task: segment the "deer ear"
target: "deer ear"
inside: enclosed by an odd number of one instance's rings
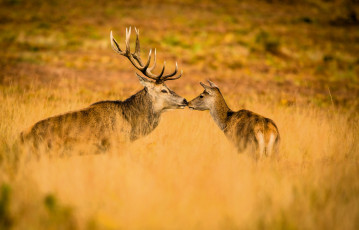
[[[200,81],[200,85],[205,89],[211,88],[210,87],[201,82]]]
[[[214,83],[208,79],[209,80],[207,80],[211,87],[218,88],[218,86]]]
[[[136,73],[137,77],[138,77],[141,84],[145,87],[150,87],[153,83],[153,82],[144,77],[143,77],[140,75]]]
[[[204,84],[205,83],[200,82],[200,85],[205,89],[206,93],[207,91],[210,95],[212,90],[211,87]]]

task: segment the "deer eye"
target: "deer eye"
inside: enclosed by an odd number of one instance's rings
[[[160,91],[163,93],[167,93],[167,90],[164,89]]]
[[[200,98],[203,98],[205,96],[201,95],[200,94]]]

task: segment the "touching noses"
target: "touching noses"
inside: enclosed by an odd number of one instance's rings
[[[188,105],[188,101],[185,99],[183,99],[183,104],[187,106]]]

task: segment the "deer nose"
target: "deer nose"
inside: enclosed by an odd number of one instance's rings
[[[183,102],[183,104],[188,105],[188,103],[186,99],[184,99]]]

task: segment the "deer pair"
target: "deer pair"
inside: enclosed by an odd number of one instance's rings
[[[108,145],[112,140],[121,141],[133,141],[148,134],[156,128],[159,122],[161,113],[169,109],[184,109],[187,105],[190,109],[199,110],[208,110],[216,123],[229,139],[234,142],[239,152],[253,145],[261,158],[264,154],[269,156],[278,148],[280,136],[274,121],[247,110],[233,111],[228,107],[219,89],[213,82],[209,81],[209,86],[202,83],[204,90],[199,96],[189,102],[184,98],[178,95],[165,85],[165,81],[179,79],[182,75],[182,70],[179,76],[177,62],[174,72],[165,75],[165,63],[158,75],[151,72],[156,67],[156,49],[154,53],[154,64],[150,67],[152,54],[151,49],[146,62],[142,62],[140,54],[139,32],[136,28],[136,42],[135,51],[131,54],[130,47],[130,42],[131,27],[126,33],[126,49],[122,50],[111,34],[111,45],[116,52],[126,57],[145,77],[136,74],[144,88],[124,101],[100,101],[84,109],[52,117],[39,121],[27,130],[21,133],[22,142],[30,142],[36,147],[43,143],[49,147],[58,144],[64,144],[74,141],[92,142],[101,145]]]

